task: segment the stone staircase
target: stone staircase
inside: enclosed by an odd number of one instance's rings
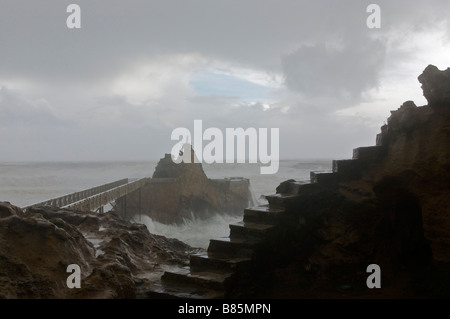
[[[272,259],[283,239],[283,232],[292,221],[289,217],[290,208],[304,192],[319,186],[333,186],[341,182],[359,178],[364,170],[383,158],[385,151],[383,146],[357,147],[353,152],[353,158],[349,160],[334,160],[332,164],[332,171],[318,171],[310,173],[310,183],[292,180],[283,183],[283,188],[278,193],[266,196],[269,204],[245,209],[242,221],[234,224],[230,224],[230,233],[228,237],[211,239],[207,252],[190,255],[190,266],[178,267],[165,271],[161,278],[150,287],[146,287],[140,295],[144,298],[190,298],[194,299],[231,298],[247,297],[252,295],[252,291],[244,289],[253,287],[254,282],[260,282],[265,270],[269,269]],[[259,277],[258,281],[252,279]]]
[[[211,239],[207,251],[191,255],[189,266],[176,268],[165,271],[159,282],[146,289],[145,294],[147,298],[218,298],[239,297],[238,288],[249,286],[255,273],[255,264],[259,263],[268,250],[268,248],[277,236],[277,232],[282,216],[286,211],[282,208],[275,208],[270,205],[248,208],[244,210],[244,217],[242,221],[230,225],[230,235],[226,237]]]
[[[310,177],[311,183],[326,184],[335,184],[342,182],[358,179],[360,178],[364,170],[368,168],[373,164],[381,160],[384,156],[386,152],[385,146],[379,145],[376,146],[362,147],[354,149],[352,159],[340,160],[333,160],[332,165],[332,171],[315,171],[310,173]]]

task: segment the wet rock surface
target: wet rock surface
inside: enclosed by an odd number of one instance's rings
[[[114,213],[110,212],[105,214],[65,210],[52,207],[41,207],[31,208],[24,212],[19,208],[3,201],[0,205],[0,298],[139,298],[139,287],[148,285],[163,272],[164,267],[181,266],[186,264],[190,253],[199,251],[177,240],[150,234],[145,225],[128,223],[122,220]],[[71,272],[67,273],[67,266],[75,263],[81,268],[81,288],[68,288],[67,279]]]

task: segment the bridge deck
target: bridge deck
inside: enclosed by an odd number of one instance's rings
[[[176,182],[177,178],[142,178],[130,182],[129,179],[124,179],[85,190],[31,205],[23,208],[26,209],[35,206],[51,206],[74,209],[91,211],[96,210],[114,201],[119,198],[128,194],[140,188],[149,183],[167,183]]]

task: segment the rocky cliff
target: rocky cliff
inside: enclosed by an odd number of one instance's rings
[[[287,268],[279,273],[281,277],[289,281],[305,282],[310,280],[310,294],[322,291],[344,293],[339,286],[356,289],[351,296],[365,295],[369,292],[364,282],[368,275],[365,271],[368,264],[379,264],[382,270],[384,288],[372,293],[386,297],[450,297],[450,170],[450,68],[442,72],[430,64],[418,78],[429,105],[418,107],[409,100],[393,112],[377,137],[375,146],[355,148],[352,159],[333,161],[333,172],[312,172],[311,177],[313,183],[295,188],[291,180],[283,183],[277,189],[279,195],[288,194],[298,195],[290,204],[289,211],[297,220],[293,233],[295,244],[289,245],[290,253],[297,255],[298,264],[293,268]],[[293,279],[292,272],[285,273],[287,269],[294,269],[298,276]]]

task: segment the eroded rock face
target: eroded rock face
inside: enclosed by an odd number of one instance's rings
[[[418,78],[419,81],[422,85],[423,95],[427,100],[429,105],[433,107],[450,103],[450,68],[448,68],[444,71],[440,71],[437,67],[433,65],[429,65]]]
[[[378,257],[388,257],[399,265],[423,265],[430,261],[445,263],[450,263],[450,95],[450,69],[439,71],[435,66],[428,66],[419,78],[423,86],[424,94],[431,104],[442,106],[436,109],[430,105],[418,107],[411,101],[406,102],[389,117],[387,127],[383,128],[384,140],[383,145],[386,149],[386,156],[372,167],[364,172],[361,179],[341,184],[339,188],[340,193],[350,200],[372,205],[378,219],[373,241],[381,244],[373,248],[379,250]],[[355,220],[356,226],[359,220]]]
[[[287,281],[308,278],[315,284],[322,284],[319,291],[348,282],[354,287],[359,286],[362,292],[367,291],[365,267],[373,263],[381,266],[385,283],[395,282],[399,276],[405,276],[402,283],[390,291],[393,297],[410,296],[426,297],[427,293],[414,291],[419,286],[430,294],[441,297],[450,295],[448,266],[450,261],[450,69],[439,71],[435,66],[428,66],[419,78],[429,105],[418,107],[411,101],[405,102],[399,109],[392,111],[387,123],[378,135],[376,145],[384,150],[384,156],[367,166],[356,179],[327,184],[314,184],[299,191],[300,198],[289,212],[293,215],[291,224],[295,238],[290,246],[290,253],[296,256],[302,270],[297,278],[287,276]],[[277,192],[289,192],[289,180],[278,186]],[[410,283],[421,276],[421,283]],[[392,296],[387,293],[382,296]]]
[[[25,213],[19,208],[3,202],[0,207],[0,297],[7,298],[137,298],[139,285],[149,285],[153,277],[161,274],[165,265],[188,263],[188,254],[197,250],[176,240],[150,234],[145,225],[128,223],[122,220],[113,213],[100,214],[66,210],[48,207],[29,208]],[[69,275],[66,271],[69,264],[77,264],[81,270],[81,288],[68,289],[66,281]]]

